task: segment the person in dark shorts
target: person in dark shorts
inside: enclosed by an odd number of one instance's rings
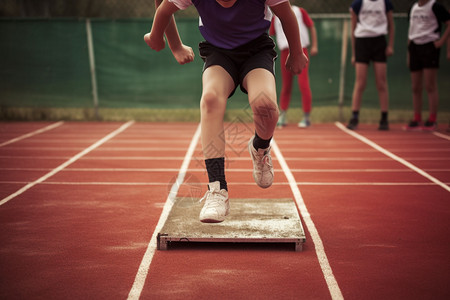
[[[439,67],[440,49],[446,42],[449,37],[450,13],[440,4],[433,0],[420,0],[413,5],[409,13],[408,50],[408,62],[411,75],[413,101],[414,117],[405,128],[407,130],[435,130],[437,125],[437,115],[439,98],[437,80],[437,74]],[[422,106],[422,95],[424,87],[427,93],[429,104],[429,118],[423,125],[421,116]],[[446,24],[445,32],[441,35],[442,23]]]
[[[255,0],[251,1],[229,0],[163,0],[156,10],[151,32],[145,35],[144,39],[151,48],[158,51],[165,47],[164,34],[165,34],[172,52],[179,63],[183,64],[193,60],[193,50],[182,44],[173,17],[176,11],[194,5],[200,16],[199,29],[205,40],[199,44],[200,55],[204,61],[202,80],[203,85],[200,105],[201,109],[201,136],[203,152],[209,181],[208,190],[203,198],[205,202],[199,217],[201,222],[210,223],[222,222],[229,213],[228,189],[225,177],[225,159],[224,116],[228,99],[235,91],[238,85],[248,95],[249,103],[254,115],[255,135],[251,137],[248,147],[253,163],[253,177],[258,186],[266,188],[272,185],[274,173],[270,153],[271,148],[270,144],[279,115],[277,104],[274,64],[276,56],[275,45],[268,32],[273,13],[281,19],[289,43],[290,55],[286,63],[287,68],[296,74],[300,73],[308,61],[302,50],[298,25],[288,0]]]
[[[352,116],[347,126],[351,130],[357,129],[359,121],[359,116],[363,93],[365,89],[367,81],[367,75],[370,62],[372,61],[374,66],[375,76],[381,111],[381,117],[378,130],[389,130],[388,116],[389,100],[387,77],[387,56],[393,55],[394,33],[393,8],[392,4],[390,0],[354,0],[350,7],[352,28],[352,63],[355,67],[356,74],[354,88],[352,96]],[[386,35],[388,35],[388,41],[386,41]]]

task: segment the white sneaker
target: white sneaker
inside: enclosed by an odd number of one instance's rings
[[[248,148],[253,162],[253,177],[257,185],[263,188],[267,188],[271,186],[273,182],[274,176],[272,161],[270,154],[271,147],[270,146],[266,149],[258,149],[258,152],[253,146],[254,135],[250,140],[248,144]]]
[[[277,123],[277,127],[281,129],[282,128],[286,126],[287,120],[286,111],[281,110],[279,116]]]
[[[301,128],[307,128],[311,126],[311,122],[310,121],[306,119],[302,119],[298,124],[298,127]]]
[[[229,208],[228,192],[224,189],[220,190],[220,182],[218,181],[208,183],[209,189],[205,194],[204,197],[200,199],[200,203],[205,199],[205,203],[200,213],[200,221],[206,223],[218,223],[224,221],[226,217],[229,213],[230,206]]]

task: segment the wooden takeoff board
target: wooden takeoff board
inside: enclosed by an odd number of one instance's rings
[[[166,250],[171,243],[185,242],[230,243],[294,243],[296,251],[302,251],[302,246],[305,241],[305,235],[296,206],[293,200],[288,198],[278,199],[230,199],[230,213],[222,223],[200,223],[199,214],[203,204],[191,198],[176,198],[174,204],[162,229],[158,236],[158,250]]]

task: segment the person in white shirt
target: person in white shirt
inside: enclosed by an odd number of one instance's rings
[[[439,67],[440,48],[443,46],[450,35],[449,24],[450,26],[450,13],[440,4],[433,0],[420,0],[412,6],[409,14],[408,49],[408,62],[411,73],[413,99],[414,119],[404,128],[407,130],[432,130],[436,129],[437,123],[438,97],[437,74]],[[429,104],[429,119],[422,125],[421,113],[422,107],[422,95],[424,87],[427,93]],[[446,23],[446,31],[441,35],[442,23]],[[450,50],[447,48],[447,58],[450,58]]]
[[[287,125],[287,112],[291,100],[292,86],[294,75],[291,71],[286,69],[285,65],[289,52],[288,43],[279,18],[274,17],[269,31],[270,35],[275,35],[278,49],[280,50],[280,62],[282,81],[282,85],[279,104],[280,106],[280,114],[277,125],[280,129]],[[305,9],[293,5],[292,9],[296,16],[300,31],[300,35],[303,51],[306,56],[315,56],[318,52],[317,32],[314,23]],[[312,107],[312,95],[309,80],[309,62],[297,78],[301,95],[303,114],[303,119],[297,124],[301,128],[307,128],[311,125],[310,118],[310,114]],[[308,46],[311,49],[308,51]]]
[[[381,117],[378,130],[389,130],[388,118],[389,100],[387,77],[387,57],[393,55],[394,33],[393,7],[390,0],[354,0],[350,9],[351,14],[352,32],[352,64],[354,64],[356,72],[354,89],[352,96],[352,116],[346,128],[353,130],[357,129],[359,121],[359,113],[362,100],[362,96],[366,86],[368,69],[371,60],[373,63],[381,111]],[[386,35],[390,36],[386,42]]]

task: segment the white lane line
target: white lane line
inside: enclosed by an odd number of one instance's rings
[[[302,169],[290,168],[291,172],[296,173],[345,173],[352,173],[356,172],[365,173],[386,173],[390,172],[397,173],[411,173],[415,171],[408,169]],[[179,168],[67,168],[61,171],[64,172],[142,172],[146,173],[159,172],[178,172]],[[50,168],[0,168],[0,171],[48,171],[53,170]],[[252,172],[253,169],[234,168],[228,167],[226,172],[245,173]],[[422,169],[427,172],[450,172],[450,169]],[[206,169],[199,169],[189,168],[190,172],[199,172],[206,173]],[[274,168],[274,172],[281,172],[284,170]]]
[[[79,160],[126,160],[124,161],[133,160],[143,161],[166,160],[183,160],[183,157],[169,156],[144,156],[146,157],[138,156],[87,156],[88,157],[83,157]],[[288,157],[284,159],[287,161],[345,161],[353,162],[360,161],[391,161],[391,159],[382,157],[375,158],[361,157],[309,157],[305,158],[293,157]],[[23,160],[28,159],[36,160],[37,159],[62,159],[60,160],[71,158],[68,156],[22,156],[0,155],[0,159],[15,159],[19,158]],[[408,157],[407,160],[430,161],[450,161],[450,156],[444,157]],[[248,161],[248,157],[229,157],[227,161],[229,162],[240,161]],[[196,159],[203,160],[203,157],[193,157]],[[271,159],[276,160],[276,156]]]
[[[37,184],[41,183],[62,170],[83,156],[90,152],[104,143],[117,135],[126,129],[134,123],[134,121],[129,121],[114,131],[92,145],[71,158],[65,162],[43,176],[32,182],[23,187],[14,193],[4,198],[0,202],[0,206],[6,203],[17,196],[23,193]]]
[[[186,147],[176,147],[178,148],[172,147],[102,147],[101,150],[107,152],[119,152],[126,151],[130,152],[147,151],[156,151],[160,152],[169,151],[184,151]],[[49,151],[54,150],[79,150],[84,148],[82,146],[78,147],[63,147],[53,146],[51,147],[39,147],[39,150],[45,150]],[[33,145],[31,146],[24,146],[10,147],[7,149],[14,150],[35,150],[37,146]]]
[[[376,150],[358,149],[327,149],[323,150],[319,148],[302,149],[298,149],[294,148],[288,149],[282,148],[285,153],[293,152],[298,153],[355,153],[377,153]],[[416,149],[418,148],[408,149],[394,149],[391,151],[404,152],[412,153],[435,152],[449,152],[450,149],[446,148],[423,148]],[[317,143],[314,145],[317,147]]]
[[[450,136],[436,132],[433,132],[434,135],[447,140],[450,140]]]
[[[0,147],[22,140],[30,137],[44,132],[55,128],[63,124],[64,123],[63,121],[59,121],[59,122],[51,124],[45,127],[34,131],[15,138],[7,141],[0,144]]]
[[[431,182],[400,182],[396,183],[388,182],[361,182],[357,183],[353,182],[296,182],[297,185],[306,186],[306,185],[313,186],[436,186],[436,184]],[[124,186],[163,186],[169,184],[166,182],[66,182],[46,181],[39,184],[48,185],[101,185]],[[238,185],[255,186],[255,182],[241,182],[237,183],[228,183],[229,186]],[[0,184],[27,184],[30,182],[20,181],[0,181]],[[290,184],[286,182],[275,182],[271,185],[286,186]],[[189,183],[189,185],[197,185],[197,183]],[[198,185],[202,186],[202,183],[198,183]]]
[[[169,194],[164,205],[164,207],[152,236],[138,270],[132,287],[128,295],[128,299],[139,299],[144,286],[153,257],[157,247],[157,236],[165,223],[174,203],[179,188],[182,184],[191,159],[196,147],[200,136],[200,123],[193,137],[178,174],[177,179],[172,186]]]
[[[361,135],[353,131],[348,129],[340,122],[336,122],[335,125],[343,131],[352,136],[358,139],[364,143],[379,151],[387,156],[411,169],[433,182],[450,192],[450,187],[436,178],[419,168],[405,160],[394,154],[368,139]]]
[[[344,299],[338,284],[335,278],[327,257],[325,251],[323,243],[312,219],[309,213],[295,179],[274,139],[272,142],[272,147],[277,158],[284,172],[297,204],[304,222],[310,234],[314,244],[319,263],[326,281],[332,299]]]
[[[107,147],[103,147],[99,150],[111,153],[116,151],[121,152],[125,151],[129,153],[134,152],[143,152],[141,151],[151,152],[155,151],[160,152],[165,152],[169,151],[176,152],[185,152],[185,147],[119,147],[113,148]],[[304,150],[294,149],[284,149],[284,153],[315,153],[363,153],[378,154],[377,150],[357,149],[359,150],[331,149],[324,150],[318,149],[310,149]],[[411,154],[439,152],[438,153],[450,152],[450,149],[438,148],[424,148],[418,149],[392,149],[391,151]],[[59,147],[55,144],[54,146],[48,147],[39,146],[37,150],[44,151],[78,151],[84,148],[82,147]],[[32,151],[36,151],[36,145],[31,145],[29,146],[14,146],[6,148],[9,150]],[[228,158],[233,160],[233,157]]]

